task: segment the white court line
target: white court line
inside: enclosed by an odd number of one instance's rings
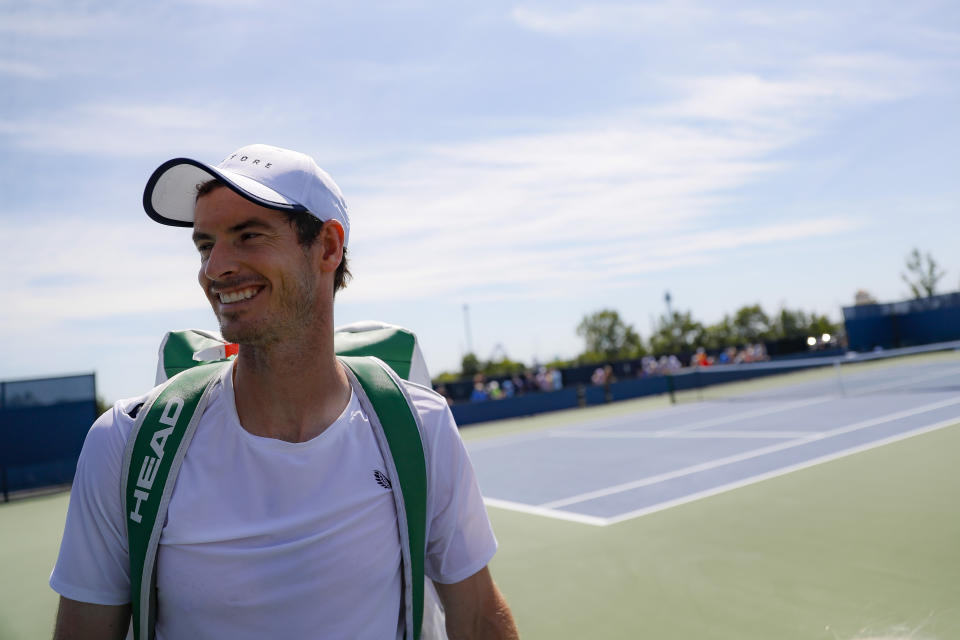
[[[526,504],[491,498],[484,498],[484,503],[489,506],[541,516],[599,526],[604,526],[608,524],[609,519],[544,508]]]
[[[833,400],[837,396],[818,396],[820,397],[785,403],[780,403],[775,406],[756,409],[737,414],[713,418],[692,423],[674,428],[673,432],[685,432],[739,421],[744,419],[762,416],[800,408]]]
[[[882,446],[949,426],[958,424],[958,417],[948,419],[875,441],[829,454],[813,459],[754,476],[738,481],[686,496],[673,500],[622,514],[611,518],[607,518],[604,526],[621,522],[648,514],[722,493],[827,462]]]
[[[544,438],[545,434],[549,432],[553,428],[548,427],[518,434],[513,434],[502,436],[497,436],[485,439],[465,441],[468,451],[472,454],[475,452],[503,446],[511,446],[525,442],[539,440]]]
[[[679,414],[698,410],[703,411],[710,410],[707,405],[695,403],[681,406],[673,405],[646,410],[635,413],[625,412],[621,415],[611,416],[605,416],[595,420],[588,416],[581,416],[589,424],[579,424],[573,421],[569,423],[556,426],[535,428],[521,433],[496,436],[467,441],[467,447],[470,452],[485,450],[503,446],[509,446],[524,442],[535,441],[549,436],[555,432],[573,427],[582,430],[603,429],[613,424],[621,424],[625,421],[636,419],[643,423],[672,418]],[[549,412],[524,417],[541,418],[548,416]],[[592,408],[611,405],[596,405],[586,408],[587,412]],[[466,428],[472,428],[469,424]]]
[[[574,424],[543,428],[523,433],[473,441],[468,444],[468,449],[472,452],[539,440],[546,437],[564,437],[564,431],[574,426],[577,431],[602,430],[611,423],[616,424],[630,418],[630,413],[619,416],[608,416],[587,425],[578,425]],[[837,400],[841,395],[833,394],[784,403],[780,402],[774,407],[765,407],[731,415],[707,419],[676,427],[670,431],[676,434],[685,431],[693,431],[772,414]],[[657,419],[670,419],[679,414],[703,409],[710,406],[699,403],[694,403],[649,410],[642,413],[639,422],[644,423],[656,422]],[[886,389],[903,386],[902,380],[875,385],[852,391],[848,396],[865,395]],[[955,368],[909,379],[914,383],[960,373],[960,368]],[[771,398],[769,402],[777,402],[776,398]]]
[[[793,439],[816,435],[822,435],[822,432],[802,431],[759,431],[739,430],[717,431],[692,431],[665,430],[644,432],[630,431],[619,431],[605,430],[601,432],[583,431],[558,431],[550,433],[551,437],[568,438],[595,439],[661,439],[666,438],[689,439],[736,439],[740,438],[747,439]]]
[[[721,416],[698,421],[676,427],[669,431],[675,434],[717,426],[751,418],[764,416],[837,400],[843,396],[839,394],[828,394],[809,398],[786,402],[776,398],[764,398],[758,395],[758,401],[777,402],[775,406],[763,407],[731,415]],[[895,381],[875,385],[853,390],[848,395],[864,395],[891,388],[899,387],[904,385],[904,381]],[[937,371],[926,375],[911,378],[909,382],[914,383],[960,373],[960,368],[955,368],[944,371]],[[600,424],[578,427],[579,431],[602,429],[604,425]],[[565,437],[559,429],[555,431],[548,431],[544,435]],[[704,405],[695,403],[687,406],[699,407]],[[683,407],[673,407],[678,411]]]
[[[837,384],[841,389],[841,393],[823,396],[824,401],[841,397],[854,397],[864,395],[869,395],[883,390],[901,387],[906,385],[933,379],[941,379],[951,375],[960,374],[960,368],[954,368],[941,371],[935,371],[926,375],[922,376],[911,377],[906,381],[899,379],[895,381],[878,384],[861,388],[856,388],[846,391],[844,384],[844,379],[841,375]],[[860,374],[855,373],[845,374],[848,376],[847,381],[855,381],[859,374],[860,379],[873,377],[871,373],[867,372],[861,372]]]
[[[762,474],[679,498],[608,518],[604,518],[489,498],[485,498],[484,502],[490,506],[536,515],[600,526],[608,526],[729,491],[854,454],[862,452],[953,425],[957,425],[960,419],[956,417],[927,425],[879,440],[843,450]]]
[[[803,445],[816,440],[840,435],[953,405],[960,404],[960,396],[910,409],[858,422],[831,430],[778,444],[764,447],[637,480],[592,491],[538,505],[543,508],[552,509],[632,490],[753,458]]]
[[[738,414],[727,416],[723,416],[676,427],[673,432],[691,431],[738,421],[742,419],[758,417],[824,403],[843,397],[835,393],[811,398],[753,410]],[[850,395],[864,395],[905,385],[903,381],[896,381],[870,386],[860,389],[853,390]],[[909,383],[914,383],[932,379],[936,379],[956,373],[960,373],[960,368],[955,368],[909,379]],[[764,396],[756,396],[760,400],[764,400]]]
[[[671,430],[674,433],[692,431],[719,425],[823,403],[838,399],[840,395],[827,395],[779,404],[775,406],[756,409],[732,415],[718,417],[679,426]],[[575,425],[564,425],[559,427],[538,429],[525,433],[471,441],[467,448],[472,452],[537,440],[546,437],[563,437],[563,431]],[[643,413],[641,422],[650,422],[660,414],[665,418],[673,417],[678,413],[695,410],[708,406],[700,403],[656,409]],[[606,417],[592,424],[577,426],[578,431],[593,430],[602,430],[611,423],[621,422],[631,414],[626,414],[622,416]],[[855,390],[847,396],[864,395],[889,388],[904,386],[902,381],[881,384]],[[912,378],[909,382],[914,383],[960,373],[960,367]],[[771,397],[772,402],[778,401]]]

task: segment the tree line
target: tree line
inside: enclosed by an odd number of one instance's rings
[[[658,318],[647,340],[613,308],[601,309],[583,317],[575,331],[584,341],[584,351],[571,360],[556,360],[544,364],[548,367],[565,367],[610,361],[640,358],[647,355],[689,354],[700,348],[713,351],[728,347],[820,336],[824,334],[837,335],[841,327],[824,315],[785,308],[770,315],[758,304],[744,306],[713,324],[705,324],[695,319],[690,311],[671,311]],[[906,258],[901,278],[914,298],[933,296],[945,273],[933,257],[915,248]],[[442,373],[436,378],[436,382],[447,382],[480,374],[491,377],[511,375],[525,371],[528,367],[524,363],[512,360],[504,354],[497,358],[482,360],[476,354],[468,353],[463,357],[460,372]],[[871,304],[877,302],[865,291],[858,291],[856,299],[858,304]]]
[[[826,334],[836,335],[840,327],[824,315],[785,308],[770,316],[759,304],[743,306],[732,314],[725,315],[719,322],[707,325],[695,319],[690,311],[674,311],[659,317],[648,340],[644,341],[638,332],[613,309],[603,309],[584,316],[577,328],[577,335],[584,339],[585,349],[574,361],[579,364],[636,358],[648,355],[662,355],[691,353],[702,347],[709,351],[755,343],[804,338]]]
[[[562,367],[638,358],[648,355],[665,355],[690,353],[701,347],[711,351],[733,346],[821,335],[825,333],[835,335],[840,328],[826,316],[797,310],[784,309],[773,315],[767,314],[759,304],[742,307],[713,325],[707,325],[695,319],[690,311],[677,311],[660,316],[648,340],[643,340],[639,332],[614,309],[602,309],[584,316],[576,329],[577,335],[584,339],[585,350],[571,360],[556,360],[544,364],[548,367]],[[443,373],[436,377],[435,382],[447,382],[480,374],[490,377],[505,376],[523,372],[529,366],[504,356],[484,361],[471,352],[462,357],[461,372]]]

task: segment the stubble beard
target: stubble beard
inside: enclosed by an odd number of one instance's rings
[[[281,282],[281,287],[273,292],[277,297],[275,305],[265,316],[254,321],[242,319],[243,313],[216,313],[222,336],[229,342],[250,347],[269,347],[291,340],[295,340],[311,323],[316,307],[317,289],[309,273],[300,271],[293,279]]]

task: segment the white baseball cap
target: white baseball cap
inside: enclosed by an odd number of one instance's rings
[[[323,221],[336,220],[342,225],[344,232],[344,246],[348,243],[350,227],[348,211],[340,189],[329,175],[309,155],[264,144],[255,144],[240,148],[214,167],[196,160],[185,158],[175,158],[160,165],[149,178],[143,195],[143,206],[149,217],[163,224],[186,227],[193,227],[194,213],[198,185],[213,179],[221,181],[239,195],[263,207],[283,211],[306,211]]]

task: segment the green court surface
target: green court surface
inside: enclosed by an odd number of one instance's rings
[[[883,637],[941,640],[960,638],[960,473],[957,464],[960,447],[960,426],[953,426],[615,525],[598,527],[490,508],[501,547],[493,563],[494,576],[510,602],[524,638],[619,638],[769,640],[836,640]],[[50,635],[57,596],[45,584],[56,555],[67,502],[66,493],[0,504],[0,639],[44,638]],[[482,438],[485,427],[470,428],[469,438]],[[488,428],[502,432],[502,424]]]
[[[57,494],[21,499],[0,505],[0,569],[3,577],[0,581],[0,640],[31,640],[51,637],[58,596],[46,584],[54,564],[63,530],[68,498],[66,491]]]

